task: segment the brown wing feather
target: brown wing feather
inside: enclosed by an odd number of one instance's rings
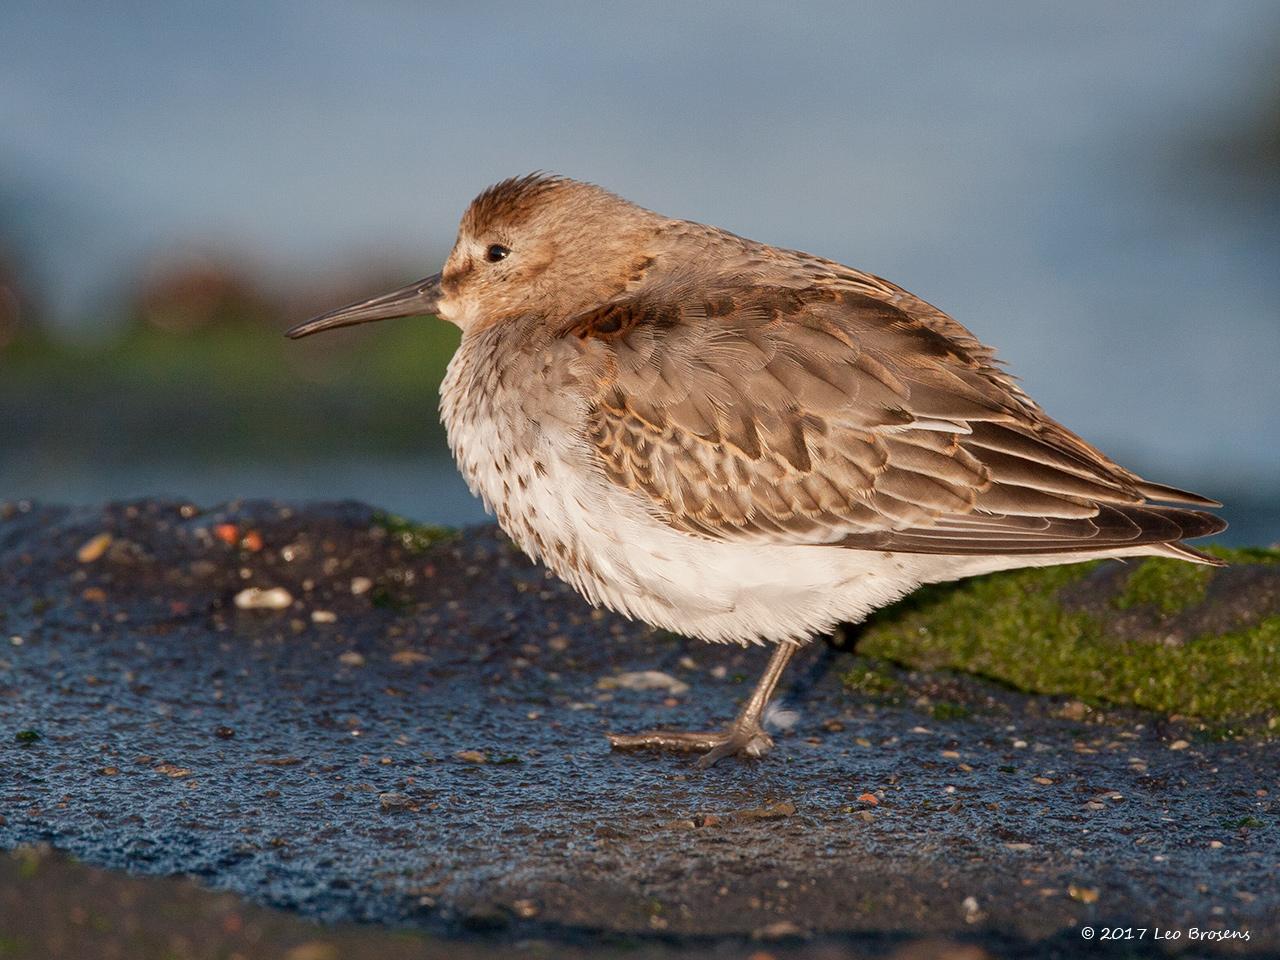
[[[677,530],[715,539],[841,545],[849,548],[959,555],[1075,553],[1179,540],[1220,531],[1226,524],[1211,514],[1151,503],[1149,497],[1211,506],[1214,501],[1142,480],[1045,415],[998,365],[991,351],[952,319],[892,284],[844,269],[801,288],[763,282],[723,289],[673,285],[666,293],[636,293],[572,319],[559,334],[579,348],[593,391],[586,433],[608,478],[646,498],[659,516]]]

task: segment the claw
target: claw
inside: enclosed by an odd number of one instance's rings
[[[734,721],[726,730],[718,732],[685,732],[652,730],[634,734],[605,734],[614,750],[654,750],[703,754],[697,765],[704,769],[729,756],[761,758],[773,748],[774,741],[762,726],[762,718],[780,677],[796,648],[794,644],[779,644],[775,649],[764,674]]]
[[[763,757],[774,745],[772,738],[760,726],[742,727],[736,725],[725,731],[715,732],[646,731],[636,734],[606,734],[613,749],[622,751],[647,750],[704,754],[698,761],[698,767],[704,769],[729,756],[743,756],[757,759]]]

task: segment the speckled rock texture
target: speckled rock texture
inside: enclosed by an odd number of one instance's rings
[[[595,610],[521,557],[493,527],[444,537],[395,525],[359,503],[294,506],[250,501],[207,512],[176,502],[146,501],[85,510],[9,503],[0,514],[0,847],[45,842],[89,864],[141,874],[190,876],[203,885],[326,922],[362,921],[414,929],[499,955],[531,940],[588,952],[620,943],[657,954],[877,956],[933,938],[965,956],[1157,956],[1174,949],[1267,955],[1280,952],[1280,756],[1273,740],[1215,740],[1157,714],[1102,709],[1064,698],[1024,695],[971,676],[870,667],[883,684],[850,689],[866,661],[820,641],[796,658],[775,751],[761,762],[725,762],[703,773],[687,758],[609,753],[603,732],[666,724],[704,727],[728,719],[764,664],[765,651],[689,642]],[[1113,926],[1182,931],[1180,942],[1085,943],[1081,931]],[[1191,929],[1247,932],[1249,940],[1189,941]],[[652,669],[668,679],[631,682],[626,675]]]

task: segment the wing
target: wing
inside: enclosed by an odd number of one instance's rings
[[[1046,416],[999,367],[991,352],[957,322],[904,291],[876,278],[850,272],[799,287],[758,283],[721,289],[674,286],[666,293],[637,293],[574,318],[558,335],[577,348],[590,390],[586,435],[607,478],[641,496],[662,520],[677,530],[717,540],[839,545],[851,548],[938,554],[1073,553],[1179,540],[1218,531],[1226,525],[1212,514],[1152,503],[1152,498],[1215,506],[1193,494],[1143,481]]]

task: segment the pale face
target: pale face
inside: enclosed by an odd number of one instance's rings
[[[555,239],[527,225],[500,224],[475,232],[463,226],[441,273],[441,291],[437,315],[465,331],[476,324],[496,322],[507,316],[536,308],[547,283],[546,273],[555,261]]]

